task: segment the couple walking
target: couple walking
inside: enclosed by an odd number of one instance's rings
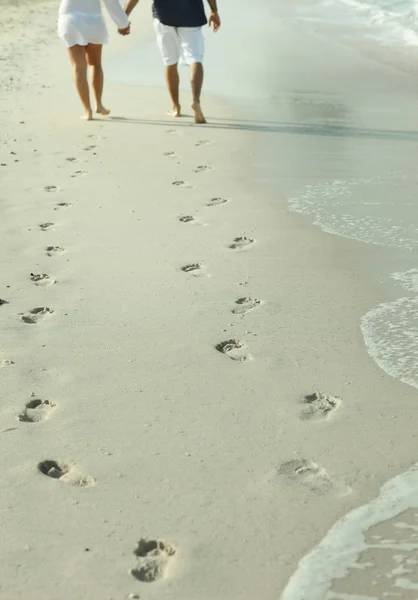
[[[179,76],[177,67],[180,57],[189,65],[193,99],[192,106],[197,124],[206,122],[201,106],[200,98],[203,81],[204,40],[202,27],[208,23],[216,33],[220,26],[220,20],[217,10],[216,0],[207,0],[211,11],[209,20],[207,20],[202,0],[154,0],[152,9],[157,40],[163,59],[167,86],[173,105],[172,117],[181,117],[181,110],[179,98]],[[101,8],[100,0],[62,0],[59,11],[58,32],[59,36],[67,47],[73,67],[76,87],[85,111],[83,119],[92,121],[93,115],[90,100],[90,91],[87,77],[88,67],[92,69],[92,84],[96,105],[96,114],[107,115],[111,112],[102,105],[103,85],[104,81],[102,65],[102,46],[108,42],[108,35]],[[140,0],[127,0],[124,11],[119,0],[102,0],[122,36],[129,35],[130,31],[129,15]]]

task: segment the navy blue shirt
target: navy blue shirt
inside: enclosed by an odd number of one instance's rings
[[[152,9],[154,18],[156,18],[164,25],[176,27],[199,27],[205,25],[207,21],[203,4],[203,0],[154,0]]]

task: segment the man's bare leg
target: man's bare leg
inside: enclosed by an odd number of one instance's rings
[[[173,105],[172,116],[177,117],[181,117],[181,109],[179,101],[179,76],[178,71],[177,64],[174,65],[166,66],[165,73],[166,81],[168,89]]]
[[[92,111],[90,103],[90,99],[89,88],[87,78],[87,68],[86,51],[85,47],[78,45],[74,45],[68,49],[74,72],[74,78],[77,91],[81,101],[85,110],[85,114],[81,118],[85,120],[92,120]]]
[[[200,99],[204,76],[204,72],[202,63],[194,63],[190,65],[190,78],[192,90],[193,101],[192,108],[195,114],[195,122],[201,124],[207,123],[200,104]]]

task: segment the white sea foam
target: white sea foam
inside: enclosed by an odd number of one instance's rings
[[[412,269],[405,272],[394,273],[392,276],[392,279],[399,281],[404,289],[414,292],[418,293],[418,269]]]
[[[339,25],[362,27],[367,28],[367,35],[374,37],[376,41],[386,45],[418,46],[418,12],[416,0],[323,0],[318,2],[307,2],[300,15],[311,20],[332,22]]]
[[[381,304],[366,314],[361,321],[361,330],[369,353],[380,367],[391,376],[400,380],[409,385],[418,388],[418,296],[402,297],[395,301]],[[405,289],[411,292],[418,293],[418,269],[412,269],[405,272],[394,273],[391,277]]]
[[[416,195],[418,190],[417,182],[405,177],[402,173],[397,172],[388,175],[350,181],[338,180],[307,186],[296,196],[289,200],[289,208],[295,212],[312,215],[315,223],[327,232],[364,242],[397,247],[409,250],[418,248],[418,229],[415,224],[417,213]],[[370,198],[376,199],[371,203]]]
[[[399,598],[403,600],[416,600],[418,565],[417,557],[418,543],[418,464],[409,470],[386,483],[382,488],[378,497],[367,504],[350,512],[334,525],[322,541],[307,555],[301,560],[296,571],[289,581],[280,600],[381,600],[385,598]]]
[[[389,303],[382,303],[362,317],[361,324],[361,329],[368,352],[380,367],[391,376],[400,380],[409,385],[418,388],[418,297],[405,297]]]

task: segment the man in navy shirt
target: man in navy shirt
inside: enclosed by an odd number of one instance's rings
[[[193,100],[192,106],[195,116],[196,123],[206,123],[200,101],[204,73],[203,69],[204,41],[202,27],[207,24],[216,32],[219,28],[221,23],[217,8],[216,0],[207,0],[211,11],[208,21],[204,9],[203,0],[154,0],[152,7],[157,40],[164,62],[167,86],[173,103],[173,110],[171,114],[175,117],[181,117],[181,108],[179,98],[179,77],[177,65],[181,56],[189,66]],[[128,0],[125,9],[128,16],[136,6],[139,0]]]

